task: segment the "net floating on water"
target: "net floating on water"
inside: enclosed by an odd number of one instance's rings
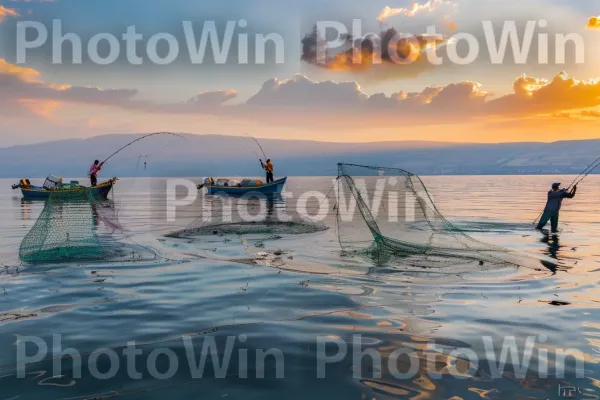
[[[337,205],[336,217],[339,243],[346,254],[358,253],[368,255],[381,265],[394,261],[399,264],[402,269],[433,273],[456,274],[520,267],[542,268],[540,261],[532,257],[474,239],[452,224],[440,213],[423,181],[418,176],[403,169],[345,164],[338,164]]]
[[[299,221],[293,222],[265,221],[257,222],[243,222],[231,223],[209,224],[193,227],[170,233],[164,236],[171,238],[192,238],[196,236],[222,235],[266,235],[307,234],[327,230],[326,226],[322,224],[312,224]]]
[[[253,197],[242,198],[230,197],[211,197],[211,207],[205,214],[194,221],[184,229],[164,235],[170,238],[191,238],[215,235],[223,236],[228,235],[248,235],[269,236],[310,234],[327,230],[327,226],[322,221],[315,221],[309,217],[303,217],[297,212],[284,210],[285,202],[281,199]],[[240,208],[244,212],[239,212]]]
[[[101,224],[113,231],[121,226],[115,222],[108,224],[104,205],[95,201],[87,190],[76,190],[71,192],[51,194],[34,225],[21,242],[19,250],[19,256],[22,261],[35,264],[45,263],[108,261],[133,261],[153,259],[156,255],[150,250],[142,246],[124,243],[119,241],[111,234],[100,234],[99,229]]]

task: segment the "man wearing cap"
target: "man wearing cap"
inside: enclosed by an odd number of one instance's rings
[[[552,190],[548,192],[548,199],[543,213],[537,228],[541,230],[550,220],[551,224],[551,229],[552,233],[556,233],[558,228],[559,213],[563,198],[572,198],[576,195],[577,186],[575,185],[570,192],[566,189],[560,189],[561,183],[552,183]]]

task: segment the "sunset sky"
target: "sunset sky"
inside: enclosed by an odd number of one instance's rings
[[[596,0],[421,0],[417,2],[403,0],[269,1],[265,0],[173,1],[111,0],[0,0],[0,147],[69,138],[84,138],[103,134],[163,131],[241,135],[242,131],[257,137],[333,141],[382,141],[419,140],[465,142],[549,141],[600,137],[600,37],[600,3]],[[328,48],[326,62],[318,64],[301,42],[318,21],[336,21],[350,28],[353,19],[361,19],[363,34],[387,32],[391,29],[427,40],[426,29],[433,25],[440,36],[436,48],[423,46],[412,63],[396,64],[386,58],[351,51],[360,41],[348,41],[344,48]],[[236,23],[228,62],[216,65],[209,47],[203,64],[191,63],[182,22],[189,20],[198,39],[207,21],[214,21],[222,39],[228,20]],[[521,64],[514,61],[510,43],[503,64],[492,63],[484,21],[491,21],[498,43],[505,23],[514,22],[522,39],[530,22],[535,29],[529,54]],[[150,36],[168,32],[179,43],[179,56],[167,65],[157,65],[148,58],[147,46]],[[112,34],[120,41],[120,52],[114,64],[96,65],[88,54],[89,39],[98,34]],[[45,45],[27,50],[24,64],[17,59],[19,23],[40,22],[48,31]],[[53,20],[60,20],[63,35],[71,32],[81,39],[83,51],[82,63],[74,64],[71,42],[63,43],[61,64],[53,63],[58,48],[54,44]],[[282,62],[277,63],[275,45],[270,43],[263,66],[255,64],[254,35],[278,34],[283,40]],[[131,65],[126,55],[125,43],[121,38],[132,25],[142,37],[136,48],[142,65]],[[478,40],[480,53],[467,65],[454,64],[446,55],[453,51],[464,57],[468,54],[464,33]],[[556,34],[582,38],[565,43],[565,63],[556,62]],[[240,34],[247,34],[251,50],[246,64],[239,63]],[[445,62],[434,66],[425,55],[433,49]],[[362,64],[348,63],[348,54],[362,54]],[[165,40],[156,49],[162,58],[168,54]],[[108,56],[108,43],[104,40],[97,53]],[[540,55],[547,40],[550,50],[546,61]],[[26,40],[35,40],[32,28]]]

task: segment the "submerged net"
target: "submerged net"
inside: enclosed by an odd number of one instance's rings
[[[268,197],[251,195],[242,197],[216,196],[207,196],[203,201],[202,215],[196,219],[184,229],[167,234],[166,237],[175,238],[191,238],[213,235],[252,235],[263,236],[308,234],[328,230],[327,226],[321,222],[315,221],[308,216],[301,216],[298,212],[288,210],[284,198],[273,196]]]
[[[337,221],[339,241],[343,251],[366,254],[382,265],[394,261],[404,268],[422,272],[456,274],[519,267],[540,268],[540,261],[504,248],[485,243],[469,236],[446,220],[439,211],[422,180],[416,175],[401,169],[342,164],[338,164],[337,207]]]
[[[87,190],[72,190],[74,191],[52,193],[34,225],[21,242],[19,256],[22,261],[35,264],[40,263],[78,262],[101,261],[125,261],[151,259],[156,255],[149,249],[138,245],[120,242],[113,234],[117,231],[122,232],[123,230],[119,223],[111,218],[109,209],[112,205],[107,202],[98,202],[93,199]]]

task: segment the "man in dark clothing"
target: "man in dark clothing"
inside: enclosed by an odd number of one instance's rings
[[[270,183],[273,182],[273,165],[270,159],[266,159],[266,165],[261,159],[260,162],[262,167],[266,172],[266,183]]]
[[[560,189],[560,183],[554,183],[552,186],[552,190],[548,192],[548,199],[543,213],[539,223],[536,229],[542,229],[550,220],[551,224],[551,229],[552,233],[556,233],[558,228],[559,212],[564,198],[574,198],[577,188],[576,184],[570,192],[566,189]]]

